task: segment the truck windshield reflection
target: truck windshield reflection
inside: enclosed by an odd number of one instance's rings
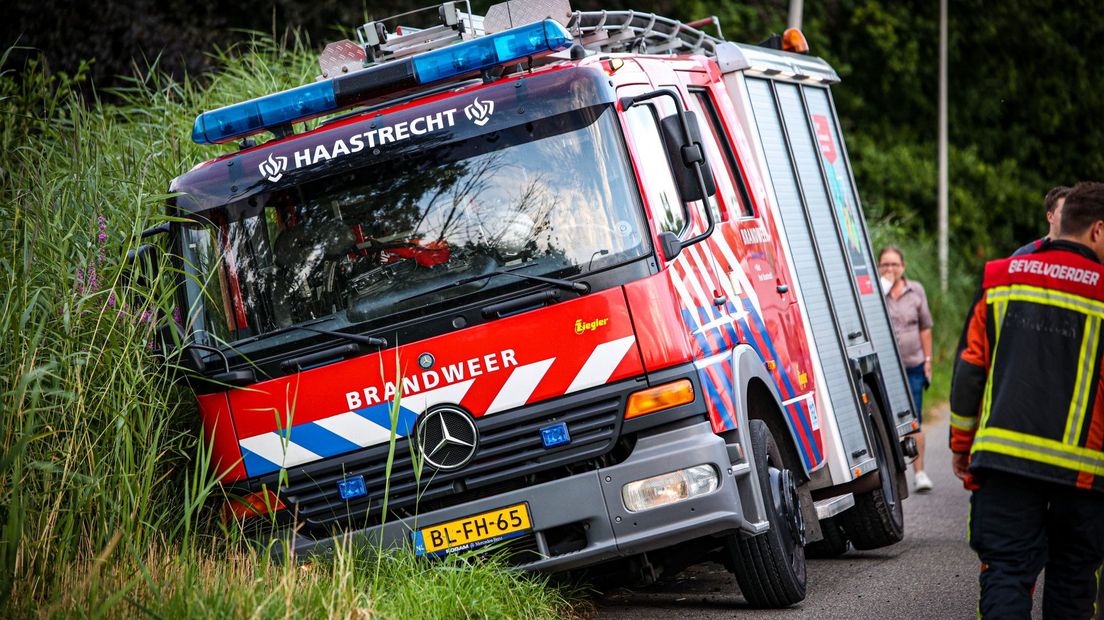
[[[596,106],[437,146],[237,202],[200,213],[184,231],[184,257],[191,277],[187,288],[197,342],[220,344],[263,337],[280,329],[280,341],[308,337],[310,332],[286,328],[308,321],[329,329],[415,312],[428,313],[447,303],[477,295],[489,295],[525,280],[492,272],[570,278],[642,257],[648,252],[639,199],[611,106]],[[446,286],[467,279],[466,285]]]

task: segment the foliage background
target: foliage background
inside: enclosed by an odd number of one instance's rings
[[[1104,177],[1104,88],[1104,64],[1098,41],[1104,40],[1104,23],[1095,0],[949,0],[951,220],[955,253],[972,267],[983,258],[1005,253],[1043,232],[1040,198],[1054,185]],[[913,233],[931,233],[935,225],[938,3],[932,0],[807,0],[804,29],[814,52],[831,62],[844,79],[835,92],[868,217],[877,220],[892,218]],[[214,66],[209,51],[242,40],[241,28],[280,34],[294,27],[318,44],[339,38],[368,16],[381,17],[428,4],[420,0],[347,1],[243,0],[232,3],[207,3],[179,0],[122,0],[81,3],[63,0],[16,0],[8,3],[0,28],[0,46],[5,49],[13,43],[44,52],[52,70],[73,73],[82,61],[93,59],[87,84],[103,89],[159,56],[161,68],[173,76],[198,75]],[[573,8],[634,8],[687,20],[717,14],[729,40],[756,42],[785,27],[788,0],[639,0],[623,1],[575,0]],[[476,0],[472,8],[481,13],[490,1]],[[8,65],[22,67],[18,57]]]

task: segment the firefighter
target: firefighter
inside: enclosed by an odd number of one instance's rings
[[[1016,256],[1032,253],[1039,249],[1046,240],[1056,238],[1062,210],[1065,198],[1072,189],[1066,186],[1056,186],[1046,193],[1044,200],[1045,213],[1048,224],[1048,232],[1046,236],[1035,240],[1017,249],[1012,255]]]
[[[987,263],[981,292],[967,319],[952,380],[950,440],[954,472],[972,491],[968,539],[981,560],[979,616],[985,618],[1029,618],[1035,580],[1045,566],[1044,618],[1088,618],[1092,612],[1104,550],[1104,404],[1101,361],[1104,310],[1104,183],[1079,183],[1067,196],[1057,238],[1048,240],[1033,254]]]

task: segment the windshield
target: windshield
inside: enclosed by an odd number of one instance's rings
[[[463,298],[463,302],[535,285],[513,276],[472,277],[498,270],[564,278],[602,269],[647,255],[649,248],[636,190],[612,106],[605,103],[454,141],[406,152],[333,175],[264,193],[194,215],[194,223],[184,227],[183,253],[189,278],[187,288],[197,341],[220,344],[262,335],[308,321],[330,329],[366,322],[382,322],[401,313],[432,313]],[[306,338],[310,332],[286,331],[282,339]],[[474,281],[456,286],[444,286],[467,277]]]

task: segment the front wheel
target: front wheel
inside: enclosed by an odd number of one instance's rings
[[[726,539],[724,551],[743,596],[752,607],[775,608],[787,607],[803,600],[806,594],[805,525],[794,475],[783,463],[779,449],[766,424],[759,420],[749,420],[749,427],[756,472],[764,498],[769,525],[769,531],[753,537],[744,537],[735,533]]]

